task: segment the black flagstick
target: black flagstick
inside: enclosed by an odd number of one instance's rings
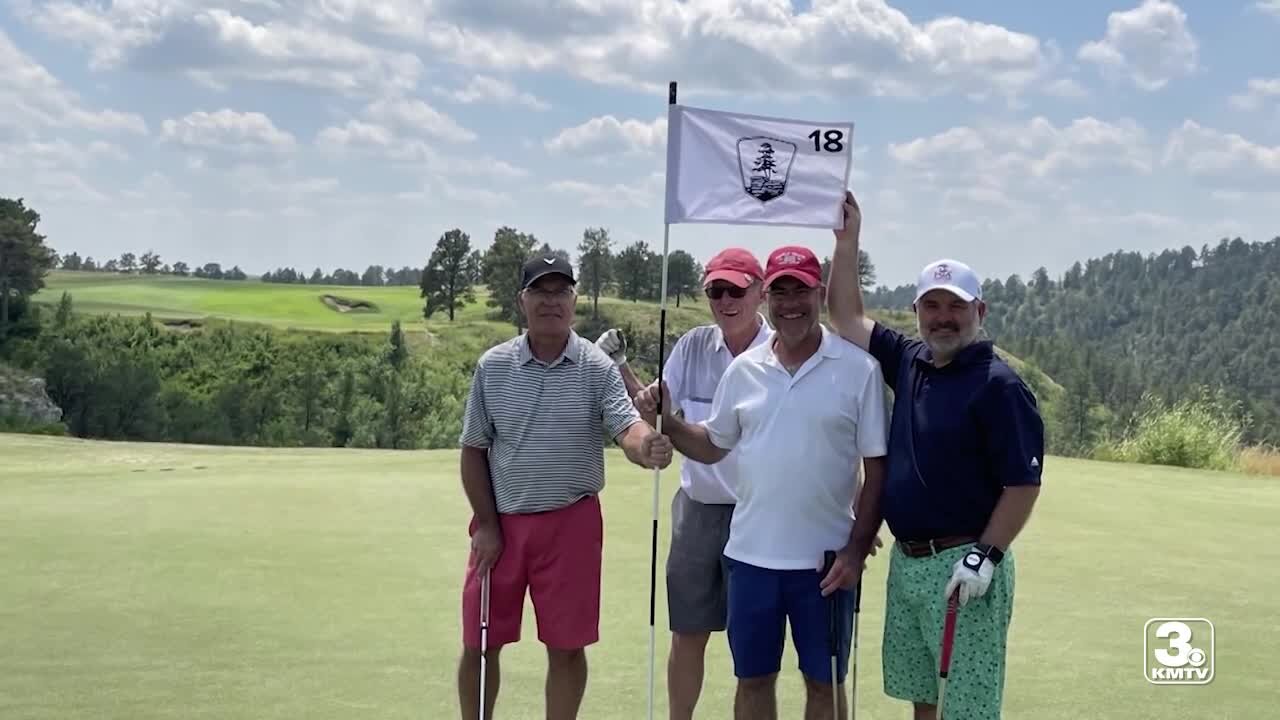
[[[655,645],[656,579],[660,474],[660,468],[655,468],[652,499],[652,520],[649,619],[649,666],[648,689],[648,720],[654,719],[655,667]],[[665,332],[669,236],[670,223],[664,223],[663,257],[660,304],[659,339],[659,351],[657,377],[658,387],[656,429],[660,434],[662,430],[663,407],[662,402],[664,357],[665,353]],[[677,82],[671,80],[669,84],[668,104],[673,107],[677,102]]]

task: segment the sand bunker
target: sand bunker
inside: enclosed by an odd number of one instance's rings
[[[332,309],[342,313],[357,312],[377,312],[377,306],[370,302],[363,300],[340,297],[326,294],[320,297],[325,305]]]
[[[203,327],[204,323],[200,320],[188,319],[170,319],[162,321],[163,326],[167,329],[183,332],[189,332],[197,330]]]

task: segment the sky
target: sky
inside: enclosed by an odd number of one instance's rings
[[[832,0],[225,0],[215,5],[186,0],[0,0],[0,197],[21,197],[42,214],[41,228],[53,248],[99,259],[154,250],[167,262],[237,264],[251,274],[275,269],[423,265],[440,234],[459,227],[482,249],[505,224],[573,253],[586,227],[607,227],[617,249],[638,240],[662,249],[667,82],[678,81],[682,105],[790,118],[854,123],[852,187],[863,209],[863,242],[886,285],[910,283],[923,265],[942,256],[969,262],[982,277],[1028,276],[1042,265],[1056,278],[1073,262],[1119,250],[1151,252],[1233,238],[1266,242],[1280,231],[1280,0],[1031,3]],[[704,261],[726,245],[745,246],[764,258],[773,247],[797,242],[829,255],[830,230],[681,224],[670,227],[670,245]]]

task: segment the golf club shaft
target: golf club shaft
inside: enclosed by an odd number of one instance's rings
[[[837,595],[833,593],[828,597],[829,623],[828,644],[831,663],[832,713],[833,720],[838,720],[839,716],[838,652],[839,643],[838,628],[839,628]],[[836,556],[835,551],[825,551],[821,579],[825,579],[833,567]]]
[[[849,706],[851,720],[856,718],[857,657],[858,641],[858,619],[860,611],[861,579],[854,588],[852,625],[849,676],[850,691]]]
[[[480,617],[481,644],[479,690],[479,720],[485,720],[487,667],[487,641],[490,594],[490,570],[486,569],[482,579]]]

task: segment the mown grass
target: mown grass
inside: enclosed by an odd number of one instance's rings
[[[417,287],[318,286],[173,277],[63,271],[54,271],[46,278],[46,287],[35,296],[36,302],[55,306],[64,291],[72,295],[75,312],[94,314],[150,315],[161,320],[222,320],[271,325],[286,330],[386,332],[397,319],[404,325],[418,325],[430,331],[464,330],[483,323],[511,328],[509,324],[492,319],[493,308],[487,307],[488,293],[484,287],[476,287],[476,301],[457,311],[452,322],[441,313],[426,321],[422,316],[423,301]],[[659,304],[604,296],[599,299],[599,311],[615,323],[656,330],[659,319]],[[692,301],[685,297],[677,309],[673,300],[668,304],[667,319],[669,326],[686,327],[711,320],[706,300]],[[327,294],[348,301],[370,302],[377,309],[340,312],[323,302]],[[584,295],[579,300],[577,313],[580,318],[591,317],[591,298]]]
[[[455,451],[285,450],[97,442],[0,434],[0,717],[45,720],[456,718],[454,675],[460,624],[458,595],[467,544],[467,505],[458,485]],[[1047,720],[1271,717],[1272,599],[1280,593],[1280,575],[1260,569],[1280,567],[1280,547],[1249,541],[1269,536],[1280,508],[1280,484],[1245,475],[1048,458],[1040,505],[1016,546],[1018,574],[1004,717]],[[610,450],[604,502],[606,525],[602,642],[590,650],[591,677],[581,717],[596,720],[644,718],[648,659],[648,595],[651,475]],[[1140,675],[1144,622],[1155,616],[1207,617],[1216,625],[1217,677],[1206,687],[1157,687]],[[910,711],[882,694],[880,657],[885,561],[872,558],[860,622],[858,719],[899,720]],[[530,606],[526,606],[524,641],[504,652],[500,718],[541,718],[545,664]],[[710,642],[701,717],[729,717],[734,683],[723,634]],[[779,717],[801,717],[801,689],[788,648]],[[663,717],[666,604],[658,594],[658,716]],[[659,567],[665,561],[674,468],[663,475]]]

